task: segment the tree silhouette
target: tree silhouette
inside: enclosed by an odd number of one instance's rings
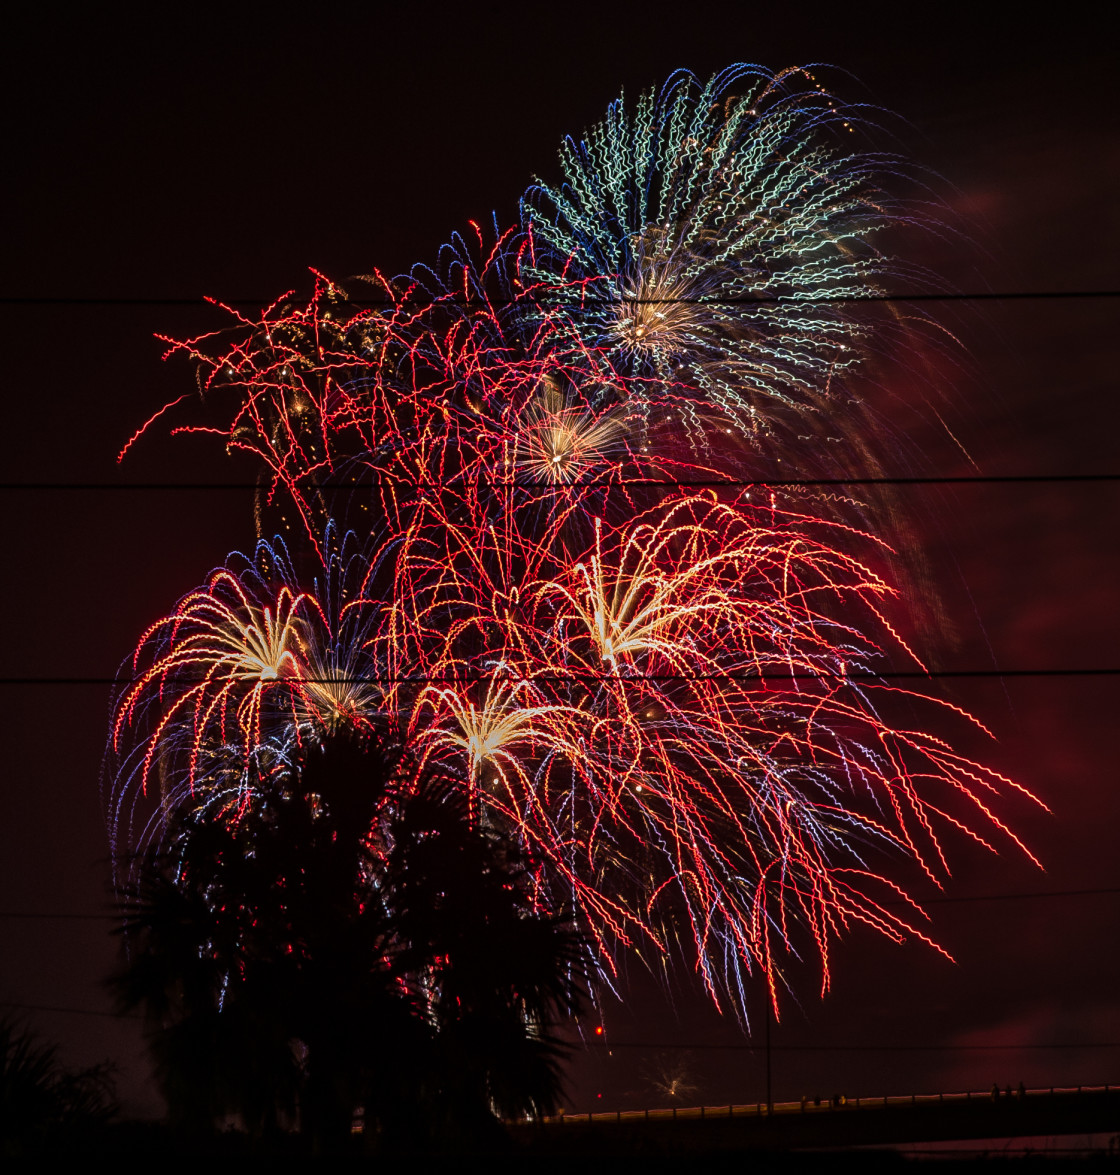
[[[114,982],[122,1009],[144,1007],[156,1070],[174,1124],[198,1133],[235,1114],[252,1135],[263,1138],[296,1124],[318,1152],[347,1146],[355,1113],[362,1113],[368,1140],[388,1147],[451,1139],[484,1140],[497,1129],[497,1116],[540,1115],[557,1102],[563,1049],[550,1029],[577,1008],[583,992],[585,950],[571,923],[535,907],[531,874],[520,851],[498,829],[468,818],[463,781],[439,772],[413,773],[405,750],[388,739],[340,734],[310,748],[301,764],[246,798],[237,791],[201,795],[176,814],[161,847],[137,864],[136,883],[124,901],[127,960]]]
[[[521,853],[492,827],[470,827],[464,791],[455,781],[433,776],[406,799],[393,826],[394,842],[386,864],[387,891],[401,934],[400,970],[411,977],[434,1035],[434,1063],[430,1074],[438,1078],[437,1102],[444,1129],[482,1135],[495,1112],[504,1117],[542,1114],[555,1107],[560,1091],[560,1063],[565,1052],[549,1028],[576,1008],[583,974],[583,945],[569,925],[531,913],[531,879]]]
[[[0,1018],[0,1156],[8,1158],[30,1155],[52,1149],[74,1149],[87,1145],[114,1113],[112,1070],[107,1063],[78,1070],[65,1068],[59,1061],[55,1047],[42,1042],[10,1017]]]

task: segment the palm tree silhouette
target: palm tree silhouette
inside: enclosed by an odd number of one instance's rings
[[[11,1016],[0,1016],[0,1156],[7,1158],[27,1157],[53,1151],[76,1151],[89,1146],[116,1111],[113,1095],[112,1065],[105,1063],[74,1071],[61,1065],[55,1046],[43,1042]]]
[[[173,1122],[187,1131],[206,1131],[225,1116],[236,1115],[252,1135],[265,1138],[297,1123],[317,1152],[348,1146],[355,1114],[361,1113],[368,1141],[388,1147],[455,1139],[485,1140],[499,1129],[497,1118],[542,1114],[557,1103],[564,1050],[551,1028],[581,1005],[586,978],[584,941],[569,920],[536,908],[527,861],[508,836],[468,818],[463,781],[443,772],[413,773],[405,749],[390,739],[339,734],[310,749],[297,770],[261,789],[250,802],[227,808],[206,796],[177,814],[159,852],[149,854],[133,873],[139,879],[122,904],[128,959],[113,981],[122,1010],[145,1009],[153,1057]]]

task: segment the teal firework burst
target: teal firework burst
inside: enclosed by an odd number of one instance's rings
[[[900,218],[874,183],[892,161],[850,151],[857,116],[834,100],[805,68],[772,74],[753,66],[735,66],[702,84],[690,73],[678,72],[657,92],[647,90],[631,108],[620,98],[581,140],[567,139],[561,151],[562,185],[536,184],[522,201],[523,223],[533,242],[522,273],[534,284],[539,313],[554,323],[562,317],[596,359],[617,371],[651,424],[660,410],[680,418],[696,447],[706,447],[716,426],[762,443],[824,409],[842,374],[858,360],[864,330],[845,304],[874,294],[889,264],[872,243],[877,233]]]

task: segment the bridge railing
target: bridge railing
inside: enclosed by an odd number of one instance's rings
[[[685,1119],[726,1119],[730,1117],[764,1117],[778,1115],[861,1111],[897,1107],[980,1101],[1016,1100],[1105,1093],[1117,1090],[1120,1086],[1107,1083],[1103,1085],[1005,1089],[994,1088],[984,1091],[942,1092],[904,1095],[860,1096],[804,1097],[795,1101],[775,1102],[771,1107],[764,1102],[684,1107],[663,1107],[647,1109],[561,1113],[539,1119],[545,1125],[628,1123]]]

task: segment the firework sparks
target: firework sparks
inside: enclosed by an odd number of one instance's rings
[[[857,360],[864,327],[837,303],[873,295],[891,266],[872,246],[876,232],[901,218],[873,180],[889,164],[829,147],[838,130],[850,131],[855,120],[802,69],[775,74],[739,66],[700,84],[689,73],[676,73],[659,92],[644,93],[632,110],[616,101],[605,120],[562,149],[563,186],[540,183],[527,195],[523,214],[536,246],[525,272],[550,290],[541,305],[568,315],[572,331],[630,378],[631,394],[652,416],[672,405],[684,411],[691,441],[700,451],[710,445],[713,415],[748,437],[775,435],[792,442],[787,425],[825,410],[837,422],[843,401],[833,393],[838,375]]]
[[[542,904],[576,904],[610,974],[619,947],[666,955],[682,941],[713,998],[744,1008],[746,980],[760,971],[775,1002],[788,977],[784,960],[815,951],[826,988],[832,942],[855,921],[895,939],[928,938],[877,863],[886,854],[909,859],[938,884],[948,873],[948,840],[962,832],[988,848],[1020,843],[999,813],[999,797],[1024,790],[931,734],[890,720],[899,695],[939,724],[946,708],[874,676],[917,660],[886,619],[886,547],[842,501],[823,508],[743,487],[698,492],[672,483],[727,471],[726,432],[782,444],[789,415],[833,412],[836,373],[857,362],[863,330],[832,301],[869,294],[884,266],[869,239],[891,217],[871,182],[874,162],[830,147],[837,107],[805,74],[736,69],[701,85],[683,74],[564,148],[565,186],[532,189],[519,228],[447,247],[442,267],[381,285],[385,306],[361,310],[322,278],[308,307],[277,303],[217,354],[205,338],[174,345],[204,365],[208,401],[227,413],[217,433],[263,462],[256,516],[285,535],[221,569],[141,637],[110,735],[110,817],[124,842],[155,771],[162,805],[143,827],[155,837],[176,802],[210,788],[232,812],[336,729],[384,723],[404,733],[421,767],[452,767],[469,785],[470,816],[516,836],[535,864]]]

